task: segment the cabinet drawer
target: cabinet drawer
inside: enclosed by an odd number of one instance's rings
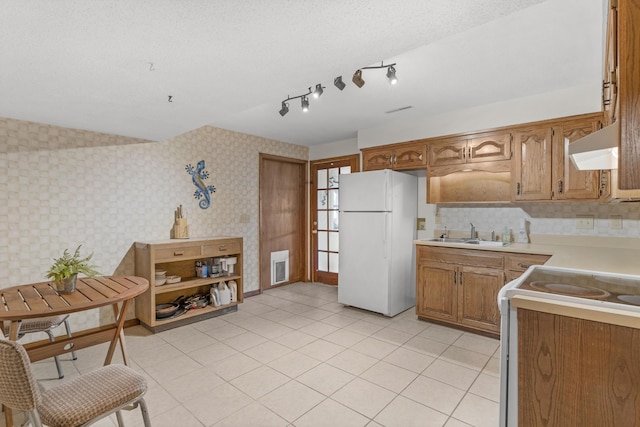
[[[201,256],[201,245],[196,246],[175,247],[169,248],[160,248],[156,249],[155,253],[156,257],[156,262],[171,261],[192,258]]]
[[[542,265],[551,257],[546,255],[524,254],[512,254],[507,256],[507,269],[510,270],[519,271],[523,272],[529,267],[533,265]]]
[[[202,255],[208,257],[220,256],[241,253],[241,245],[240,241],[236,240],[231,240],[227,241],[216,242],[215,244],[207,245],[203,245],[202,250]]]
[[[432,261],[456,264],[461,264],[469,266],[474,266],[494,268],[504,268],[504,256],[498,253],[481,250],[472,250],[448,248],[429,246],[421,246],[418,251],[418,259],[427,259]]]

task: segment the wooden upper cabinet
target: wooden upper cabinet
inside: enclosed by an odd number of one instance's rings
[[[389,169],[393,166],[391,160],[393,155],[392,150],[386,149],[378,150],[364,149],[362,150],[363,170],[365,171],[372,170]]]
[[[510,159],[511,155],[511,143],[512,137],[511,133],[504,133],[502,134],[481,136],[470,139],[457,139],[431,144],[429,148],[429,166],[449,165],[476,162],[484,162]]]
[[[418,143],[418,144],[407,146],[402,146],[395,150],[393,154],[393,168],[397,170],[406,169],[420,169],[424,167],[426,163],[426,143]]]
[[[416,142],[408,144],[398,144],[362,149],[363,167],[363,171],[384,169],[403,170],[408,170],[423,169],[426,164],[426,144],[423,142]]]
[[[616,27],[618,79],[617,90],[617,118],[620,123],[620,145],[619,158],[618,181],[619,188],[625,190],[640,189],[640,38],[638,34],[638,24],[640,20],[640,2],[636,0],[617,0],[617,11],[617,22]]]
[[[617,7],[610,7],[608,15],[605,51],[603,80],[602,97],[602,106],[605,113],[605,120],[607,125],[613,123],[617,118],[618,66],[618,57],[617,51],[618,47],[617,38]]]
[[[514,137],[514,150],[513,185],[514,197],[515,201],[526,200],[551,200],[551,195],[552,127],[544,127],[516,131]]]
[[[553,128],[553,155],[552,190],[553,198],[558,200],[575,199],[597,199],[599,195],[600,171],[594,170],[588,170],[580,171],[573,164],[568,154],[569,145],[573,142],[584,137],[598,129],[600,125],[599,120],[588,120],[580,122],[564,124]]]

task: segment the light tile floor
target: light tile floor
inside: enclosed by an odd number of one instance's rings
[[[354,426],[421,427],[497,426],[499,406],[499,341],[418,320],[413,308],[392,318],[337,304],[337,288],[320,284],[294,283],[246,299],[237,312],[155,334],[138,325],[125,331],[131,367],[147,376],[149,387],[146,397],[153,427],[249,426],[344,427]],[[78,361],[63,355],[63,366],[67,379],[100,366],[106,352],[106,344],[79,351]],[[58,383],[54,363],[50,360],[33,364],[37,376],[46,388]],[[142,426],[139,410],[124,413],[126,426]],[[115,426],[115,416],[96,424],[100,426]]]

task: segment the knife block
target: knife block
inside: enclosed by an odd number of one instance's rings
[[[189,229],[186,218],[179,218],[175,220],[172,232],[173,236],[172,238],[179,239],[189,239]]]

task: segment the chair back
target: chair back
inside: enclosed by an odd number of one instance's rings
[[[0,402],[10,408],[25,411],[29,411],[34,409],[41,403],[41,397],[39,388],[36,380],[31,370],[30,361],[25,349],[21,345],[16,342],[0,339]]]

